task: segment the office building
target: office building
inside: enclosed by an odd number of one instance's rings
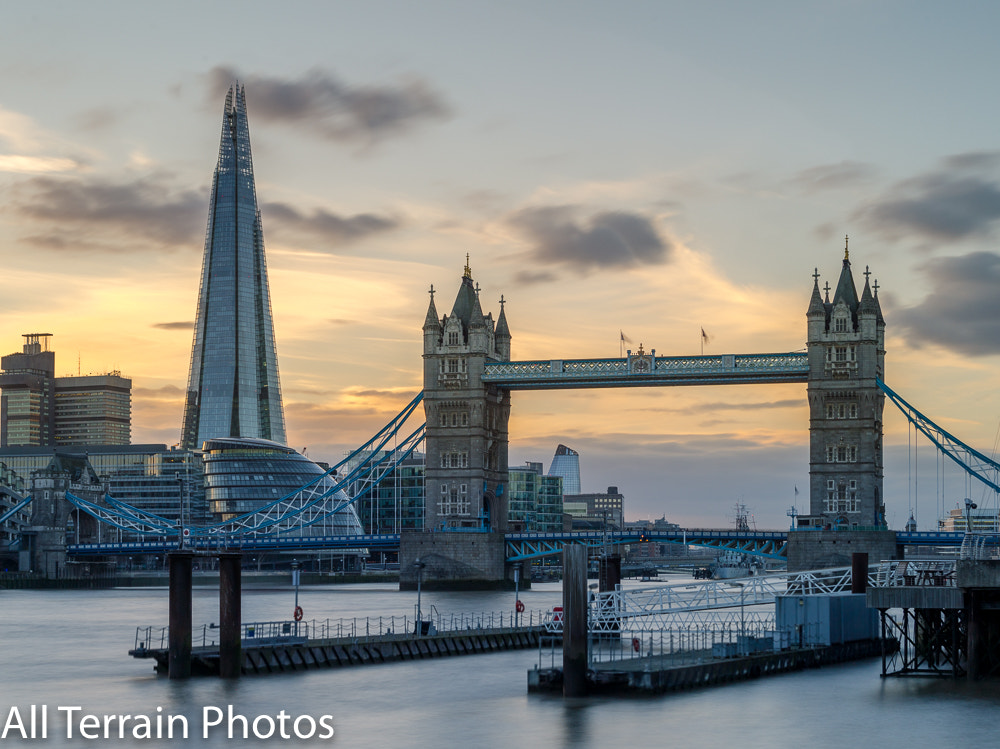
[[[129,445],[130,440],[131,414],[131,380],[114,371],[103,374],[55,377],[55,352],[49,348],[52,334],[46,333],[24,334],[23,351],[0,358],[0,447],[45,446]]]
[[[508,469],[509,512],[508,525],[509,529],[531,532],[560,532],[563,528],[563,505],[562,478],[558,476],[544,475],[542,463],[528,462],[524,466]]]
[[[365,532],[370,533],[396,533],[406,530],[423,530],[425,489],[424,485],[425,457],[423,453],[414,452],[393,469],[386,466],[384,476],[381,470],[352,484],[348,490],[349,495],[357,498],[354,505]],[[363,453],[357,456],[357,460],[344,466],[342,474],[347,475],[371,453]],[[374,455],[372,462],[378,464],[389,456],[385,453]]]
[[[226,96],[219,154],[213,180],[201,280],[182,431],[181,446],[199,450],[207,439],[226,437],[260,438],[284,444],[286,438],[267,276],[261,220],[256,197],[244,89],[234,85]]]
[[[580,494],[581,490],[579,456],[578,452],[560,443],[556,450],[547,475],[561,477],[563,482],[563,492],[567,495]]]

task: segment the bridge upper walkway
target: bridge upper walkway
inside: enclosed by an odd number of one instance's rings
[[[505,362],[487,362],[481,381],[513,389],[553,389],[640,386],[663,386],[792,382],[807,382],[809,369],[807,353],[803,352],[677,357],[662,357],[651,354],[633,355],[623,358]]]

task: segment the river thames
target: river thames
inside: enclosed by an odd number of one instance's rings
[[[13,706],[26,716],[32,705],[49,707],[48,738],[22,740],[14,730],[0,744],[81,747],[96,743],[80,737],[66,738],[65,714],[52,715],[58,707],[74,706],[94,715],[183,715],[190,722],[190,739],[110,739],[121,746],[233,745],[223,726],[202,737],[202,716],[206,705],[248,716],[330,716],[335,735],[329,740],[272,737],[251,742],[307,746],[378,747],[630,747],[653,746],[708,747],[872,747],[901,748],[986,745],[995,741],[1000,703],[1000,683],[917,679],[881,679],[879,661],[873,660],[658,697],[566,699],[526,694],[526,673],[539,659],[536,651],[521,651],[252,677],[226,682],[211,677],[174,682],[153,674],[151,662],[129,658],[137,626],[164,625],[168,616],[166,589],[119,589],[102,591],[46,591],[0,590],[0,718],[7,719]],[[299,599],[309,619],[413,614],[415,594],[398,592],[393,584],[302,587]],[[425,611],[433,604],[440,613],[512,610],[513,593],[433,593],[422,595]],[[286,620],[294,602],[291,588],[246,588],[243,597],[243,621]],[[218,621],[217,590],[197,588],[194,594],[194,625]],[[520,595],[529,609],[547,609],[561,600],[559,584],[538,584]]]

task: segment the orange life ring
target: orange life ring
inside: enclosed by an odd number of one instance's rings
[[[304,614],[303,610],[301,606],[296,606],[293,613],[294,620],[297,622],[302,620]]]
[[[517,612],[522,614],[525,610],[525,606],[523,602],[517,599],[515,607]]]
[[[633,638],[632,641],[632,645],[633,649],[635,652],[639,652],[641,647],[641,643],[639,639],[637,638]]]

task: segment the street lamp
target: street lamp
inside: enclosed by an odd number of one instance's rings
[[[293,613],[293,617],[295,621],[295,633],[298,637],[299,622],[303,616],[302,608],[299,605],[299,592],[301,564],[294,558],[291,564],[292,574],[292,580],[295,591],[295,603]]]
[[[745,600],[745,583],[737,582],[731,583],[740,588],[740,627],[739,646],[738,650],[740,655],[745,655],[746,643],[745,618],[744,612],[745,612],[744,604]]]
[[[421,593],[422,571],[427,565],[418,558],[412,563],[416,571],[417,579],[417,591],[418,595],[416,613],[417,622],[416,629],[416,634],[423,635],[423,628],[421,604]]]

